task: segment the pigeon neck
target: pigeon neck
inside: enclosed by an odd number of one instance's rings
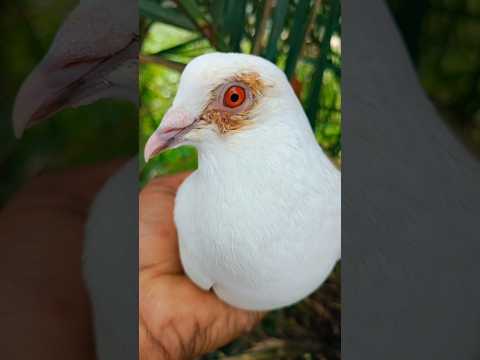
[[[254,127],[232,135],[221,137],[197,147],[198,153],[198,166],[199,172],[207,174],[236,174],[240,176],[250,171],[256,171],[261,168],[279,168],[285,165],[291,168],[301,166],[302,162],[297,160],[313,156],[318,162],[318,155],[321,151],[305,117],[306,126],[292,126],[290,121],[271,121],[268,125]],[[302,122],[300,117],[297,121]],[[328,162],[326,155],[324,156]]]

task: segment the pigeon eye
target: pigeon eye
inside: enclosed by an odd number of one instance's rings
[[[223,101],[225,106],[229,108],[236,108],[243,104],[245,100],[246,96],[246,93],[244,88],[240,86],[234,85],[227,89],[227,91],[225,92]]]

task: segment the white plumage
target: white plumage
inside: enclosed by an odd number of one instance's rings
[[[146,147],[146,157],[165,147],[166,135],[179,133],[171,130],[186,127],[185,112],[191,113],[191,119],[198,119],[211,100],[211,92],[233,76],[246,73],[257,73],[266,86],[248,115],[247,126],[236,131],[220,134],[213,124],[197,125],[172,143],[176,146],[189,143],[198,149],[199,167],[180,187],[176,199],[175,220],[179,236],[181,259],[187,275],[202,289],[212,289],[226,302],[236,307],[253,310],[269,310],[293,304],[313,292],[328,276],[340,256],[341,246],[341,180],[339,172],[330,161],[317,143],[301,105],[285,76],[276,66],[261,58],[249,55],[216,53],[198,57],[189,64],[182,75],[178,92],[163,126],[158,129]],[[171,114],[176,112],[183,115],[174,120]]]

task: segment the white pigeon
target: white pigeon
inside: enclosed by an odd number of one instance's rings
[[[187,178],[178,191],[175,207],[175,221],[178,231],[181,260],[186,273],[195,284],[206,290],[211,289],[227,303],[239,308],[251,310],[272,310],[296,303],[317,289],[329,275],[341,255],[341,174],[319,146],[300,103],[283,72],[273,64],[262,58],[250,55],[229,53],[211,53],[199,57],[190,62],[182,74],[177,94],[171,107],[145,146],[145,156],[147,160],[160,151],[184,145],[193,145],[198,151],[199,168]]]

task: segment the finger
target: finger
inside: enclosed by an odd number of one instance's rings
[[[178,273],[182,271],[179,255],[177,236],[173,215],[174,209],[174,203],[176,192],[179,186],[188,175],[188,172],[176,175],[159,177],[153,180],[141,191],[139,199],[139,256],[140,270],[153,265],[158,266],[158,270],[167,273]]]
[[[189,348],[192,353],[184,354],[189,356],[200,355],[212,351],[224,345],[245,333],[249,332],[261,319],[264,313],[236,309],[219,300],[214,293],[205,291],[198,288],[184,275],[176,275],[158,276],[152,272],[145,271],[140,278],[140,320],[149,331],[152,337],[162,344],[172,346],[169,352],[173,354],[180,348]],[[172,332],[180,339],[174,344],[167,335]],[[167,324],[174,324],[176,329],[170,329]],[[184,346],[179,346],[178,342],[182,342]]]
[[[183,172],[172,175],[157,177],[151,180],[150,184],[152,185],[165,187],[167,189],[172,191],[176,193],[176,192],[178,188],[183,182],[191,173],[192,172]]]

